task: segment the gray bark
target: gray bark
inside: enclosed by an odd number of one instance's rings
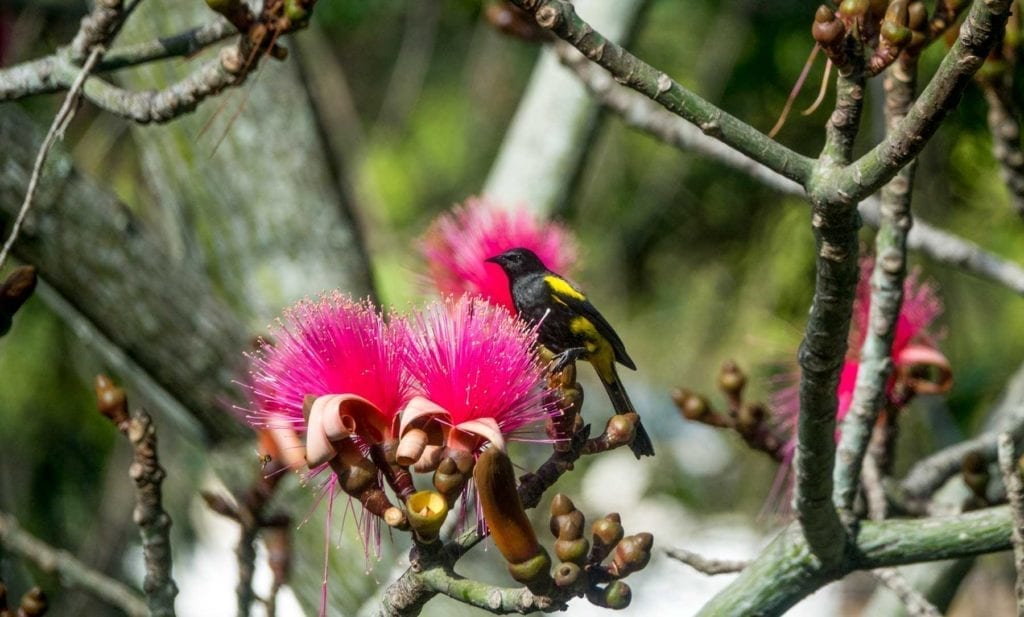
[[[241,351],[246,345],[247,333],[235,316],[214,297],[205,276],[173,262],[158,240],[117,198],[77,172],[69,155],[58,146],[51,155],[34,206],[14,250],[16,257],[37,266],[45,283],[40,295],[121,374],[130,379],[147,401],[178,421],[179,426],[201,427],[203,435],[212,440],[243,433],[243,427],[224,409],[238,393],[233,381],[244,376]],[[0,224],[7,227],[19,207],[43,133],[16,105],[0,106],[0,141],[6,152],[0,163]]]
[[[306,91],[294,61],[256,58],[262,65],[243,87],[200,108],[196,113],[162,126],[133,126],[133,134],[141,153],[141,162],[177,249],[191,262],[205,268],[226,300],[253,332],[261,332],[282,307],[306,295],[337,287],[359,298],[372,293],[371,273],[354,220],[332,168]],[[152,0],[141,6],[119,39],[125,44],[183,30],[210,16],[205,4]],[[195,62],[166,62],[146,66],[125,78],[132,89],[161,88],[182,77]],[[215,115],[205,134],[201,129]]]

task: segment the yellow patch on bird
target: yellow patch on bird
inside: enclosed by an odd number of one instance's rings
[[[575,316],[569,321],[570,331],[575,334],[581,335],[583,339],[583,345],[588,351],[583,358],[593,365],[602,381],[609,383],[615,380],[614,365],[615,358],[612,346],[598,331],[591,321],[582,316]]]
[[[572,287],[567,281],[556,276],[547,276],[543,279],[555,293],[582,301],[586,299],[584,295]]]

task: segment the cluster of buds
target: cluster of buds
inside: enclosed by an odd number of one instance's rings
[[[631,600],[631,589],[622,579],[646,566],[650,559],[654,537],[648,532],[624,537],[620,516],[611,512],[591,526],[592,542],[585,537],[585,518],[569,498],[561,494],[555,496],[551,505],[550,530],[555,539],[554,552],[558,562],[553,569],[550,554],[540,543],[525,513],[517,491],[511,462],[503,451],[493,448],[486,451],[478,460],[474,476],[481,505],[494,543],[507,562],[510,575],[537,595],[562,598],[585,597],[595,605],[616,609],[626,608]],[[610,555],[610,563],[604,563]]]
[[[37,587],[33,587],[26,592],[21,598],[15,612],[12,612],[8,605],[7,590],[6,586],[0,581],[0,617],[11,617],[16,614],[20,617],[41,617],[47,613],[48,609],[48,601],[44,593]]]
[[[722,413],[714,409],[706,397],[686,389],[675,389],[672,394],[673,400],[685,419],[702,423],[713,427],[731,429],[737,432],[751,448],[764,452],[773,458],[780,461],[784,459],[784,452],[788,437],[773,420],[768,408],[761,402],[744,401],[743,395],[747,382],[747,377],[735,362],[730,360],[721,365],[717,381],[718,388],[727,401],[726,411]]]
[[[556,587],[574,596],[585,596],[595,605],[615,609],[627,608],[631,600],[631,590],[623,580],[630,574],[643,569],[649,563],[654,536],[647,532],[626,536],[618,513],[610,513],[594,522],[591,528],[591,542],[585,538],[585,518],[568,497],[558,493],[553,500],[551,506],[550,531],[555,538],[554,551],[560,562],[555,568],[553,580]],[[610,555],[611,563],[603,564]]]
[[[869,76],[877,75],[904,54],[915,56],[937,35],[953,24],[966,3],[960,0],[939,0],[931,18],[922,0],[842,0],[837,12],[823,4],[816,10],[811,35],[841,72],[847,73],[855,68],[855,59],[859,59],[866,47],[874,51],[864,59],[864,71]]]
[[[228,20],[243,36],[244,49],[250,57],[245,63],[247,68],[258,53],[263,52],[279,60],[284,60],[287,56],[287,49],[276,43],[281,35],[290,32],[307,24],[316,0],[268,0],[264,2],[259,14],[255,14],[249,4],[242,0],[206,0],[208,7]],[[239,65],[236,70],[242,70],[243,66]]]

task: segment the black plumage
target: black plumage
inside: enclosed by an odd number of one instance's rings
[[[500,265],[509,277],[512,298],[519,315],[530,323],[538,324],[538,340],[547,350],[556,355],[556,367],[581,359],[590,362],[594,367],[617,413],[636,413],[614,367],[617,362],[635,371],[636,365],[629,356],[621,339],[607,321],[588,300],[584,293],[559,275],[549,270],[533,252],[524,248],[516,248],[486,260]],[[637,457],[654,454],[653,446],[643,425],[638,422],[634,439],[630,447]]]

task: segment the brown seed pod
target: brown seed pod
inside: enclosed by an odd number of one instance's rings
[[[600,563],[624,537],[624,530],[618,513],[611,513],[595,521],[591,528],[592,534],[592,547],[588,562],[593,563]]]
[[[479,502],[493,542],[509,564],[509,571],[516,580],[526,585],[535,593],[544,594],[552,584],[550,573],[550,559],[539,543],[519,498],[514,471],[506,451],[496,447],[489,447],[479,456],[472,474],[477,488]]]

